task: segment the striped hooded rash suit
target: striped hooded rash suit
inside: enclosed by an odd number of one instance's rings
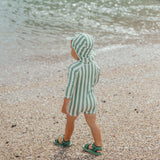
[[[93,37],[88,34],[82,33],[78,33],[73,37],[72,46],[77,54],[79,58],[79,60],[69,66],[68,78],[68,82],[65,94],[65,97],[70,99],[68,110],[69,115],[73,116],[77,116],[82,112],[88,114],[94,114],[96,113],[97,101],[95,96],[94,87],[98,82],[99,81],[100,69],[96,62],[94,61],[93,60],[95,53],[94,55],[93,46]]]

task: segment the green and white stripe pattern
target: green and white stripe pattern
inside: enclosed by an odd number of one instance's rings
[[[65,95],[66,98],[70,98],[69,108],[68,109],[68,113],[72,116],[78,116],[80,112],[82,112],[88,114],[95,114],[96,112],[97,101],[95,96],[94,87],[98,82],[99,80],[100,69],[98,65],[93,60],[94,55],[93,46],[93,39],[89,34],[79,33],[78,35],[77,33],[73,39],[72,45],[76,52],[80,60],[70,65],[68,75],[68,82],[66,90]]]

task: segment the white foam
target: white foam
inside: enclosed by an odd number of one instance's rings
[[[106,46],[102,48],[96,49],[96,53],[98,54],[101,53],[105,53],[103,52],[114,50],[127,47],[129,46],[133,46],[134,45],[129,45],[115,44],[117,45],[112,45]]]

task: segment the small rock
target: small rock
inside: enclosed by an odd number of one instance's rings
[[[139,110],[135,109],[135,112],[138,113],[138,111]]]
[[[19,155],[15,155],[16,159],[17,158],[21,157]]]
[[[12,128],[16,127],[16,124],[15,124],[10,127]]]
[[[130,94],[131,94],[131,92],[127,93]]]
[[[8,142],[10,141],[6,141],[6,144],[10,143]]]
[[[78,152],[76,152],[76,155],[80,155],[80,153]]]
[[[104,103],[106,103],[106,100],[101,101]]]
[[[60,122],[57,121],[53,124],[58,124]]]

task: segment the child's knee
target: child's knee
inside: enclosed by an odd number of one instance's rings
[[[87,125],[91,128],[89,129],[95,130],[93,129],[97,129],[97,126],[98,128],[96,121],[95,123],[91,123]]]
[[[91,118],[87,118],[86,121],[89,127],[93,127],[97,124],[96,120]]]
[[[67,115],[67,123],[73,123],[73,125],[77,117],[75,116],[73,116]]]

